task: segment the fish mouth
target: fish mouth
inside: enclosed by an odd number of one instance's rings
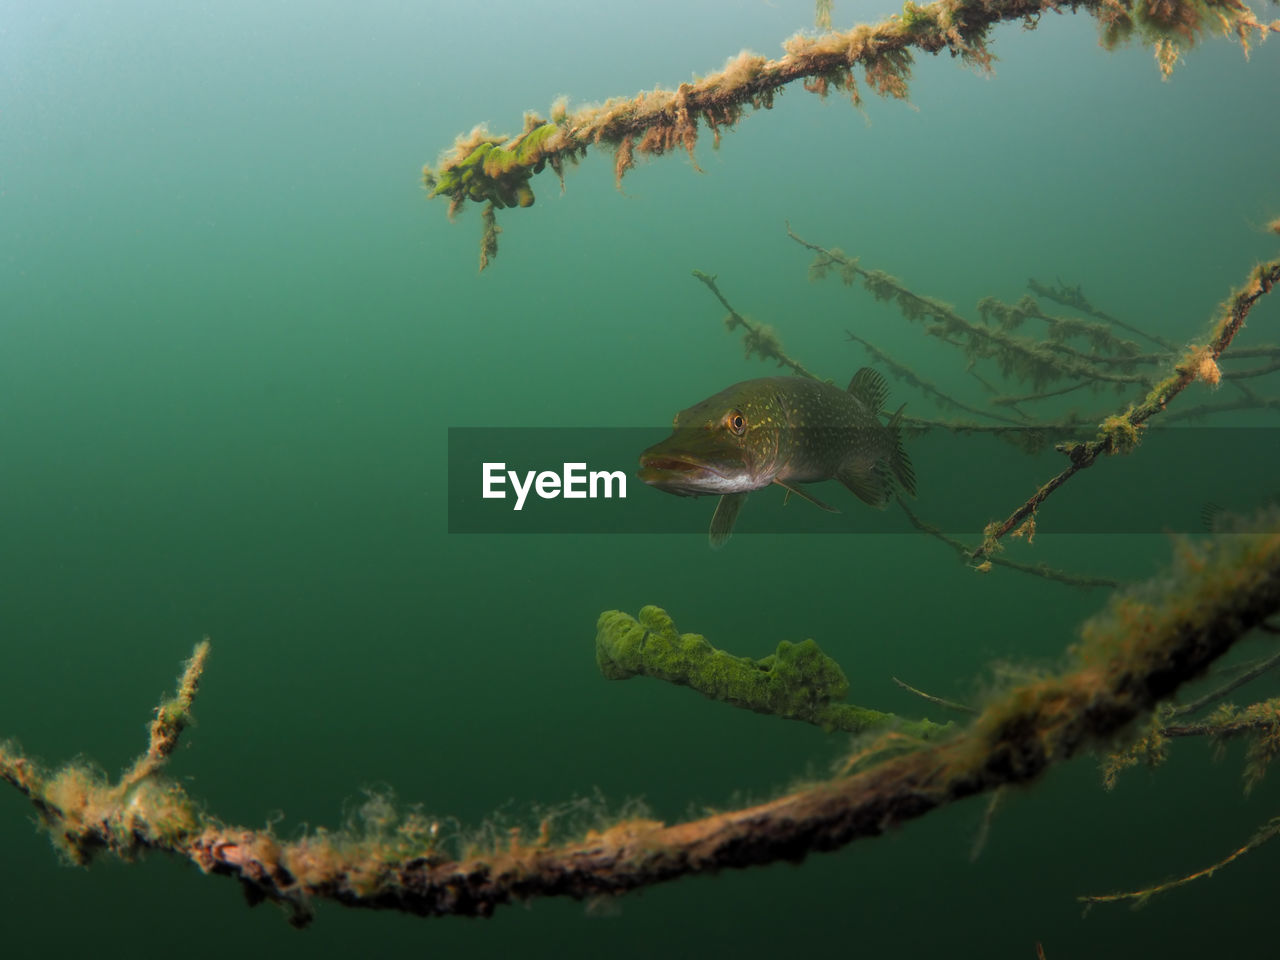
[[[689,457],[676,457],[668,455],[654,454],[642,454],[640,458],[641,473],[652,472],[656,474],[694,474],[705,473],[724,478],[724,474],[703,462]]]
[[[640,457],[641,468],[637,475],[646,484],[678,495],[693,496],[715,492],[727,479],[726,475],[701,461],[685,456],[678,457],[664,454],[645,454]]]

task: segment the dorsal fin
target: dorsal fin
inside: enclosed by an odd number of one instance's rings
[[[883,409],[888,396],[888,387],[883,377],[876,371],[869,367],[863,367],[855,373],[848,386],[848,392],[865,405],[872,414],[878,416]]]

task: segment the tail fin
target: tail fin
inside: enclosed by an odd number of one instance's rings
[[[902,489],[913,497],[916,496],[914,471],[910,460],[902,444],[900,425],[901,416],[905,407],[905,402],[892,416],[886,428],[890,432],[893,448],[888,458],[890,468]]]

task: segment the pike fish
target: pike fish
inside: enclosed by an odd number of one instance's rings
[[[828,383],[800,376],[766,377],[740,382],[675,415],[671,436],[641,453],[639,478],[647,484],[677,496],[720,495],[709,529],[712,548],[720,548],[729,538],[748,493],[775,484],[827,511],[840,512],[797,486],[835,478],[866,504],[883,510],[898,489],[915,495],[915,481],[911,463],[901,443],[899,424],[904,404],[884,424],[881,419],[888,391],[884,378],[871,368],[861,368],[844,391]]]

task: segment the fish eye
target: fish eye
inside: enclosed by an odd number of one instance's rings
[[[726,416],[725,423],[732,432],[737,436],[741,436],[745,433],[746,425],[745,417],[737,410],[731,410]]]

